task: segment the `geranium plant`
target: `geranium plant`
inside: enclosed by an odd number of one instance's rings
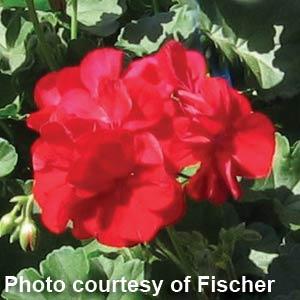
[[[0,242],[3,249],[0,260],[4,299],[161,299],[224,299],[295,300],[300,297],[299,282],[300,217],[299,204],[300,183],[299,120],[300,111],[297,96],[300,91],[300,82],[297,70],[298,60],[297,22],[291,22],[291,15],[297,17],[300,7],[292,1],[279,1],[275,4],[268,1],[170,0],[70,0],[10,1],[1,0],[0,5],[1,16],[0,33],[0,174],[1,196]],[[34,284],[35,280],[62,280],[68,285],[58,293],[43,290],[22,292],[17,285],[7,290],[5,275],[17,275],[18,279]],[[243,291],[237,293],[232,289],[216,290],[216,282],[227,282],[240,280],[274,284],[269,290]],[[74,293],[74,283],[94,281],[109,282],[136,281],[139,285],[135,291],[109,286]],[[191,283],[188,290],[173,287],[175,281]],[[199,275],[212,279],[206,284],[199,282]]]

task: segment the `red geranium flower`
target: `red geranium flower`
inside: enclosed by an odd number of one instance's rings
[[[141,60],[132,65],[132,75],[138,72],[145,85],[151,85],[159,90],[162,95],[167,95],[166,103],[173,102],[172,117],[158,126],[154,132],[161,142],[165,153],[177,172],[186,166],[201,163],[200,169],[187,186],[188,193],[196,200],[209,199],[216,203],[222,203],[231,195],[237,199],[242,194],[236,177],[257,178],[266,177],[270,173],[275,144],[274,127],[267,117],[259,113],[252,112],[248,99],[229,87],[225,81],[219,78],[210,78],[206,76],[206,66],[204,57],[199,53],[186,49],[178,42],[170,41],[156,54],[145,60]],[[178,135],[174,138],[174,129]]]
[[[29,126],[39,131],[41,136],[33,147],[34,195],[42,211],[42,221],[48,229],[58,234],[64,231],[69,221],[73,223],[73,234],[79,239],[96,238],[106,245],[122,247],[150,241],[160,229],[177,221],[184,214],[184,203],[180,186],[165,170],[164,160],[159,142],[153,135],[144,130],[159,120],[162,111],[157,91],[146,89],[138,95],[125,84],[121,73],[122,52],[109,49],[93,51],[83,61],[80,67],[67,68],[59,72],[49,74],[39,82],[36,88],[36,101],[40,109],[37,113],[32,114],[28,120]]]
[[[230,87],[225,80],[218,78],[210,78],[205,76],[206,67],[200,55],[192,54],[176,42],[169,42],[157,56],[159,63],[165,66],[164,71],[168,84],[172,86],[173,92],[171,96],[180,108],[185,116],[174,118],[174,125],[176,129],[178,139],[173,140],[173,144],[168,152],[176,165],[201,163],[201,166],[196,175],[192,177],[187,187],[188,193],[196,200],[209,199],[216,203],[222,203],[231,195],[237,200],[242,194],[236,177],[244,177],[252,179],[266,177],[269,173],[271,168],[275,145],[274,127],[267,117],[260,113],[254,113],[251,109],[248,99]],[[181,164],[179,159],[184,159]]]

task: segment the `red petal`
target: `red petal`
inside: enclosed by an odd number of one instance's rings
[[[162,98],[158,90],[154,87],[148,84],[139,83],[140,88],[135,90],[136,91],[131,91],[131,97],[134,101],[133,102],[134,106],[129,120],[125,127],[134,129],[134,126],[137,126],[139,128],[148,127],[153,125],[159,122],[164,115],[164,103],[169,99]]]
[[[160,69],[165,79],[169,81],[174,87],[184,86],[189,87],[189,78],[186,51],[182,44],[173,40],[168,42],[163,46],[159,52],[158,57],[159,57]]]
[[[71,183],[77,186],[81,189],[92,194],[107,192],[108,190],[112,188],[116,181],[130,175],[134,168],[134,163],[132,143],[133,143],[132,139],[129,135],[123,134],[119,134],[115,132],[108,132],[101,131],[87,135],[78,142],[79,144],[77,149],[79,153],[78,160],[74,162],[73,166],[71,167],[68,178]]]
[[[73,144],[70,138],[59,124],[53,123],[49,123],[42,127],[41,134],[42,138],[38,139],[32,147],[33,167],[35,171],[39,171],[45,169],[53,167],[62,169],[66,169],[69,166],[73,156]]]
[[[124,79],[126,83],[130,84],[132,88],[140,88],[138,87],[140,86],[135,84],[137,79],[141,79],[146,82],[152,85],[159,85],[161,81],[161,77],[159,71],[158,73],[159,67],[158,60],[155,54],[151,56],[148,56],[141,59],[139,59],[131,63],[128,68],[124,76]]]
[[[101,168],[101,161],[103,160],[97,161],[97,153],[92,152],[91,154],[88,150],[88,153],[80,155],[80,158],[75,162],[73,164],[69,170],[68,178],[68,182],[76,186],[77,194],[78,195],[85,198],[87,197],[91,197],[98,193],[106,192],[113,188],[114,184],[114,179]]]
[[[237,119],[244,115],[250,114],[251,110],[250,104],[247,98],[240,94],[229,86],[226,80],[219,78],[209,78],[200,81],[200,92],[204,98],[211,107],[215,117],[224,120],[224,122],[232,122]]]
[[[223,180],[234,198],[235,199],[239,199],[241,195],[241,190],[237,181],[237,173],[235,169],[234,171],[234,167],[230,158],[226,157],[225,155],[219,154],[217,158],[217,162],[216,163],[218,166],[219,175]]]
[[[196,91],[195,82],[201,78],[205,77],[206,73],[206,65],[204,56],[199,53],[195,51],[190,51],[186,50],[182,44],[178,42],[174,41],[170,41],[165,44],[160,51],[158,56],[160,61],[160,70],[166,79],[176,88],[181,88],[192,91]]]
[[[210,166],[202,164],[198,172],[191,178],[187,187],[187,193],[191,196],[193,200],[197,201],[208,200],[216,204],[222,204],[226,201],[229,196],[228,189],[221,177],[218,175],[218,171]]]
[[[72,148],[73,146],[73,142],[70,135],[62,125],[58,123],[54,122],[50,123],[49,123],[44,126],[43,127],[41,131],[41,136],[47,143],[51,143],[58,146],[68,147]]]
[[[108,201],[108,199],[102,199],[94,198],[89,199],[84,199],[84,201],[79,202],[74,206],[70,212],[70,218],[73,223],[73,229],[72,231],[74,236],[78,239],[84,239],[97,238],[99,230],[100,218],[100,210],[101,206],[104,201]]]
[[[42,221],[47,228],[51,231],[55,233],[62,233],[65,229],[67,225],[69,218],[69,207],[73,204],[76,199],[72,186],[68,185],[66,182],[66,177],[67,173],[59,170],[53,169],[48,168],[46,172],[36,172],[34,177],[35,181],[33,193],[37,202],[41,208],[42,212]]]
[[[163,228],[172,225],[182,218],[185,211],[185,206],[180,188],[176,188],[174,184],[170,182],[163,185],[152,186],[154,185],[142,186],[133,190],[130,199],[130,204],[128,205],[128,209],[126,213],[127,217],[120,228],[120,235],[131,241],[135,244],[149,242],[154,239],[158,232]]]
[[[149,165],[156,165],[163,164],[163,156],[161,147],[159,143],[155,137],[151,134],[149,133],[145,133],[139,135],[135,137],[135,147],[136,157],[135,159],[138,164]]]
[[[112,196],[110,203],[117,201],[122,201],[123,205],[116,205],[112,206],[107,203],[106,209],[101,212],[102,216],[101,227],[99,234],[99,239],[102,243],[114,246],[132,246],[141,243],[149,242],[155,237],[159,230],[166,226],[173,224],[181,218],[185,211],[185,206],[179,185],[168,177],[162,168],[162,172],[156,171],[151,171],[147,174],[143,174],[143,177],[150,177],[152,181],[159,183],[155,184],[141,185],[138,179],[139,184],[131,187],[132,189],[124,190],[122,195],[118,195]]]
[[[87,200],[85,207],[82,203],[74,208],[72,212],[72,218],[74,225],[73,234],[79,238],[89,238],[97,235],[98,240],[103,244],[116,247],[127,247],[151,241],[156,235],[159,230],[164,227],[172,224],[182,217],[185,210],[185,206],[179,185],[168,177],[163,169],[157,170],[143,175],[143,177],[149,177],[153,180],[160,183],[144,185],[140,184],[129,187],[124,186],[120,187],[113,193]],[[137,178],[137,182],[140,182]]]
[[[185,117],[174,118],[174,129],[179,139],[184,142],[195,144],[206,144],[211,141],[210,140],[211,134],[208,130],[219,129],[220,126],[219,123],[209,119],[210,118],[206,118],[200,123],[204,123],[203,125],[196,122],[194,122],[190,119]]]
[[[63,120],[67,118],[73,117],[77,117],[85,119],[96,120],[105,123],[109,123],[110,121],[105,111],[98,105],[94,99],[90,97],[89,93],[82,89],[74,89],[69,92],[63,96],[61,104],[58,109],[56,113],[56,118],[59,120]]]
[[[184,90],[178,90],[177,94],[180,99],[181,104],[182,103],[184,110],[188,112],[191,116],[195,116],[195,117],[203,115],[213,115],[214,113],[213,107],[209,104],[206,98],[205,98],[200,94]]]
[[[36,141],[32,148],[32,155],[33,167],[35,171],[45,170],[49,168],[53,167],[66,170],[69,166],[72,153],[69,149],[62,147],[56,147],[55,148],[53,144],[49,144],[40,139]]]
[[[81,79],[84,84],[90,91],[93,96],[97,95],[98,91],[99,84],[102,80],[106,79],[117,80],[120,75],[122,70],[123,56],[123,52],[118,50],[105,48],[106,49],[99,49],[95,50],[87,55],[83,60],[80,67],[81,71]]]
[[[197,148],[193,148],[193,146],[188,143],[183,142],[177,139],[173,139],[172,141],[162,143],[165,155],[173,170],[173,172],[178,173],[185,167],[193,165],[199,162],[199,160]]]
[[[124,84],[121,80],[105,80],[100,84],[99,89],[99,103],[105,112],[111,124],[115,124],[120,125],[129,114],[132,108],[132,102],[130,97]]]
[[[272,162],[275,149],[275,142],[274,127],[268,118],[262,114],[258,113],[253,113],[241,119],[239,123],[236,126],[236,133],[233,140],[234,150],[233,157],[236,162],[240,172],[239,175],[251,178],[258,178],[268,176],[272,166]]]
[[[207,68],[205,58],[201,53],[194,51],[187,51],[186,54],[187,58],[187,62],[189,70],[190,75],[192,79],[192,81],[198,80],[200,78],[205,77],[207,72]]]
[[[50,119],[52,115],[55,110],[55,108],[54,106],[50,106],[30,114],[28,118],[27,119],[27,125],[28,127],[37,131],[39,131],[43,125],[47,123]]]
[[[67,67],[58,72],[57,77],[57,88],[60,94],[64,94],[75,89],[85,89],[85,88],[81,80],[80,73],[80,69],[77,65],[76,67]]]
[[[43,77],[38,82],[35,88],[35,92],[34,93],[35,100],[39,108],[43,108],[49,106],[54,106],[58,105],[61,99],[59,92],[56,85],[58,76],[58,72],[52,72]]]
[[[142,94],[151,93],[155,93],[159,95],[159,98],[167,98],[171,93],[173,89],[163,77],[161,73],[161,67],[159,63],[157,55],[152,55],[135,61],[130,64],[126,73],[124,77],[124,81],[127,87],[130,94],[134,99],[138,98],[144,98],[146,103],[147,95],[146,98],[139,96]]]

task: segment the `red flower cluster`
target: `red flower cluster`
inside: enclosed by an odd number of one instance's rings
[[[149,241],[164,227],[174,223],[183,216],[185,209],[182,189],[176,180],[176,174],[188,165],[201,164],[197,173],[186,186],[186,191],[196,200],[208,199],[221,204],[231,195],[237,199],[241,193],[236,177],[257,178],[267,176],[270,170],[274,151],[274,127],[263,114],[253,112],[247,99],[232,88],[221,78],[207,78],[205,60],[201,54],[187,50],[178,42],[170,41],[157,54],[137,60],[123,69],[123,52],[112,49],[100,49],[88,54],[79,66],[66,68],[58,72],[51,73],[40,80],[36,87],[35,97],[39,110],[28,118],[28,125],[41,134],[33,147],[34,195],[42,210],[42,219],[47,228],[56,233],[63,232],[71,220],[74,234],[78,239],[96,238],[104,244],[121,247]]]

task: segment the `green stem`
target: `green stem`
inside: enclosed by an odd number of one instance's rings
[[[26,3],[28,8],[30,19],[33,24],[35,32],[38,38],[40,47],[46,62],[49,67],[52,71],[58,68],[55,61],[52,55],[51,49],[49,48],[47,43],[42,29],[35,9],[34,1],[32,0],[26,0]]]
[[[155,14],[159,13],[159,5],[157,0],[152,0],[154,13]]]
[[[19,202],[18,204],[14,206],[13,210],[10,212],[14,215],[16,215],[18,213],[22,206]]]
[[[231,258],[228,263],[228,273],[230,280],[236,280],[237,278],[237,277],[234,266]]]
[[[26,217],[30,219],[31,219],[32,212],[33,208],[33,204],[34,200],[33,195],[30,195],[28,198],[28,200],[26,204],[25,213],[25,217]]]
[[[78,33],[78,0],[72,0],[72,8],[71,25],[71,39],[77,39]]]
[[[183,267],[183,270],[185,270],[185,275],[190,276],[192,276],[193,281],[192,279],[193,288],[196,294],[197,299],[202,300],[208,300],[208,298],[205,292],[204,291],[200,294],[198,291],[196,281],[195,283],[195,278],[197,278],[197,274],[190,268],[188,260],[187,260],[183,250],[178,242],[177,238],[177,234],[174,228],[172,227],[167,227],[167,232],[174,248],[178,256],[179,260]]]
[[[178,256],[178,257],[182,263],[185,267],[186,270],[189,270],[189,264],[186,259],[183,251],[179,245],[179,244],[177,241],[177,234],[174,228],[172,227],[168,227],[167,230],[167,232],[174,248]]]
[[[158,246],[165,255],[173,261],[178,268],[185,274],[188,273],[188,272],[181,263],[175,255],[169,250],[167,248],[157,237],[156,242]]]

